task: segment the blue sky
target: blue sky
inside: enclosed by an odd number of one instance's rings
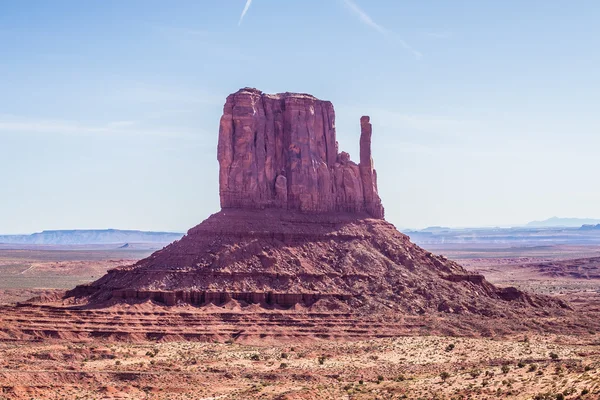
[[[244,86],[256,87],[266,92],[303,91],[335,103],[339,146],[357,159],[360,115],[370,114],[374,129],[373,146],[375,164],[388,220],[400,227],[512,225],[553,216],[600,217],[597,154],[600,147],[600,54],[599,1],[528,0],[484,1],[477,0],[429,1],[366,0],[126,0],[28,0],[0,2],[0,233],[25,233],[48,229],[91,228],[120,228],[185,231],[219,209],[216,150],[219,119],[226,96]]]

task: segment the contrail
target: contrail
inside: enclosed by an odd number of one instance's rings
[[[377,23],[365,12],[355,3],[351,0],[344,0],[345,5],[358,16],[361,21],[362,22],[367,25],[374,29],[380,33],[385,35],[389,33],[389,31]]]
[[[396,41],[402,47],[410,52],[414,55],[416,59],[420,59],[422,57],[422,53],[413,48],[404,40],[397,35],[392,31],[375,22],[368,14],[364,11],[352,0],[343,0],[343,2],[360,20],[360,21],[378,32],[382,35]]]
[[[244,17],[249,9],[252,2],[252,0],[247,0],[244,8],[240,17],[239,21],[238,26],[240,26],[242,22]]]

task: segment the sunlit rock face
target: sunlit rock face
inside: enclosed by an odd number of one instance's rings
[[[361,117],[360,164],[353,163],[346,152],[338,152],[335,127],[335,112],[331,102],[320,100],[308,94],[286,93],[270,95],[255,89],[245,88],[227,97],[220,123],[218,150],[218,159],[220,166],[220,199],[222,209],[234,208],[249,209],[278,208],[313,213],[338,212],[365,213],[375,218],[384,218],[384,211],[377,189],[376,175],[371,155],[371,125],[368,117]]]

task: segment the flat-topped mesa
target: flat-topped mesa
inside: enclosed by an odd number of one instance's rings
[[[335,112],[331,102],[320,100],[311,95],[294,93],[266,94],[256,89],[245,88],[227,97],[220,123],[218,150],[218,159],[220,166],[220,199],[222,209],[232,208],[251,209],[280,208],[312,213],[341,212],[366,213],[375,218],[384,218],[384,210],[377,191],[376,174],[371,156],[371,125],[368,117],[361,117],[360,165],[350,161],[348,153],[338,151],[335,128]]]

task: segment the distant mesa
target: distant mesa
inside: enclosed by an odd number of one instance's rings
[[[540,221],[532,221],[525,225],[528,227],[536,228],[545,227],[561,227],[578,228],[584,225],[593,225],[600,224],[600,219],[584,218],[571,218],[553,217],[548,219]]]
[[[432,226],[420,230],[419,232],[442,232],[451,230],[452,228],[440,226]]]
[[[580,227],[580,230],[600,230],[600,224],[585,224]]]
[[[79,245],[102,244],[143,243],[168,244],[173,241],[181,238],[184,234],[171,232],[153,232],[132,230],[104,229],[102,230],[49,230],[29,235],[0,235],[0,243],[8,244],[29,245]]]

